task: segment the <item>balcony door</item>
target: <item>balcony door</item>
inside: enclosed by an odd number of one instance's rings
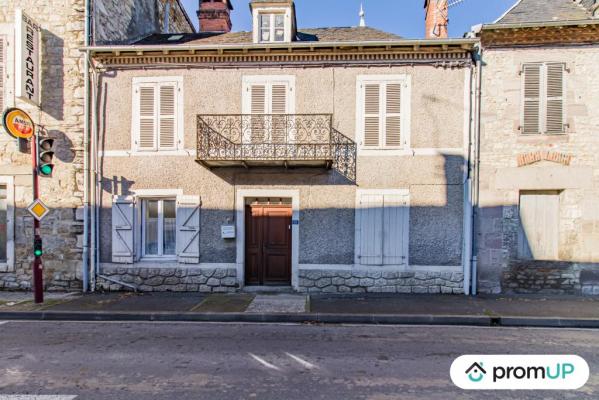
[[[293,124],[288,115],[294,113],[294,81],[288,77],[261,77],[244,77],[243,114],[248,115],[243,118],[243,133],[242,142],[248,144],[284,144],[292,140],[293,133],[291,128]]]

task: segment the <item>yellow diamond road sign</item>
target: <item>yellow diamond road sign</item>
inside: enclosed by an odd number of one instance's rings
[[[36,199],[28,208],[28,210],[33,217],[40,221],[50,212],[50,210],[40,199]]]

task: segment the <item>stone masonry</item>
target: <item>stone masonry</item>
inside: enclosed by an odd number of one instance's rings
[[[195,268],[191,267],[179,268],[131,268],[107,266],[102,269],[102,274],[115,280],[133,285],[139,290],[145,292],[162,292],[166,291],[179,292],[208,292],[219,293],[234,292],[238,287],[235,268]],[[127,290],[127,287],[103,279],[98,277],[98,289],[114,291]]]
[[[344,270],[332,271],[316,270],[300,270],[300,280],[299,284],[301,292],[316,293],[406,293],[423,294],[427,293],[434,294],[463,294],[463,273],[455,272],[410,272],[366,270]]]

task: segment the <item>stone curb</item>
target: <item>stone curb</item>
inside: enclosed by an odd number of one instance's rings
[[[55,312],[31,311],[29,312],[0,312],[0,320],[57,321],[84,321],[155,322],[218,322],[291,323],[362,324],[399,325],[444,325],[467,326],[506,327],[584,328],[590,328],[599,329],[599,319],[573,318],[501,317],[457,315],[413,315],[381,314],[330,314],[308,313],[216,313],[140,312],[136,313],[124,312]]]

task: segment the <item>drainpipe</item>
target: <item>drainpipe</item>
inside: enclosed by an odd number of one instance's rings
[[[90,203],[89,196],[89,187],[90,171],[89,166],[90,162],[89,139],[89,110],[90,112],[89,103],[89,51],[86,51],[84,62],[84,155],[84,197],[83,220],[83,243],[82,266],[82,272],[83,292],[88,292],[90,280],[89,273],[89,208]],[[90,4],[91,0],[86,0],[84,5],[85,9],[84,24],[84,42],[87,48],[91,43],[89,39],[90,35],[90,25],[91,21]]]
[[[473,67],[471,66],[468,71],[468,77],[467,81],[468,89],[467,104],[468,116],[468,138],[467,149],[465,156],[467,158],[464,162],[465,167],[464,176],[464,193],[463,216],[463,234],[464,242],[462,256],[462,260],[464,280],[463,279],[464,295],[471,295],[471,272],[472,250],[472,243],[473,221],[472,216],[473,212],[472,203],[472,156],[473,134],[473,125],[474,115],[473,108],[474,104],[473,97],[473,77],[474,79]]]

